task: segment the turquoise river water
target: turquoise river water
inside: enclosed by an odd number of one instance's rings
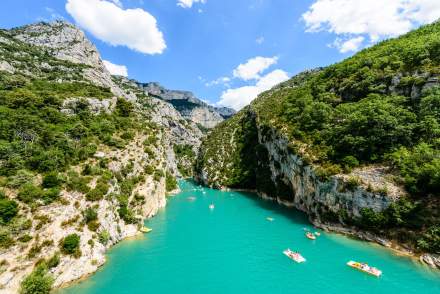
[[[440,293],[440,274],[409,258],[397,256],[390,251],[373,244],[354,240],[336,234],[324,233],[314,241],[304,238],[304,228],[314,230],[302,213],[262,200],[251,194],[235,192],[225,192],[199,187],[189,182],[181,181],[182,192],[168,201],[168,206],[145,224],[154,230],[145,236],[121,242],[109,251],[107,264],[90,278],[58,292],[64,294],[92,294],[195,293],[333,293]],[[351,259],[366,262],[383,270],[383,277],[377,278],[349,268],[345,263]],[[300,251],[307,260],[304,264],[296,264],[281,253],[286,248]],[[208,208],[211,203],[215,204],[214,210]],[[191,202],[187,197],[197,197]],[[271,223],[267,217],[275,218]]]

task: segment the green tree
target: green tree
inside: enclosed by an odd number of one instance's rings
[[[72,255],[76,254],[79,250],[80,240],[80,236],[76,234],[71,234],[67,236],[61,241],[61,246],[63,253]]]
[[[52,276],[48,272],[47,267],[43,264],[36,267],[31,274],[26,277],[21,283],[20,294],[49,294],[51,290],[53,284],[53,280]]]

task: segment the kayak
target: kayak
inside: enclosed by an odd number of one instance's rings
[[[283,255],[284,254],[288,257],[294,261],[298,263],[302,263],[306,261],[306,260],[300,253],[294,252],[289,249],[287,249],[283,251]]]
[[[381,276],[382,273],[383,272],[378,269],[374,267],[372,267],[365,263],[362,263],[353,261],[349,261],[348,263],[347,261],[347,265],[358,270],[374,276],[379,277]]]

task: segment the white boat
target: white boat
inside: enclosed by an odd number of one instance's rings
[[[348,263],[347,261],[347,265],[358,270],[374,276],[379,277],[382,275],[382,271],[374,267],[372,267],[365,263],[362,263],[353,261],[349,261]]]
[[[312,233],[310,232],[308,232],[305,234],[308,239],[312,240],[316,240],[316,236]]]
[[[314,233],[316,236],[320,236],[322,234],[320,232],[316,232]]]
[[[274,221],[274,218],[270,217],[268,217],[265,219],[271,222]]]
[[[215,208],[214,204],[210,204],[212,205],[209,205],[209,209],[213,210]]]
[[[191,196],[186,199],[189,201],[195,201],[196,199],[196,197],[192,196]]]
[[[302,263],[306,261],[306,260],[300,253],[291,251],[290,249],[287,249],[283,251],[283,255],[284,254],[288,257],[294,261],[298,263]]]

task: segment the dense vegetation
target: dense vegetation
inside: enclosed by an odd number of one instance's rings
[[[423,27],[399,38],[385,41],[373,47],[364,50],[344,61],[325,68],[303,73],[259,96],[252,104],[230,120],[217,127],[204,142],[201,155],[198,160],[198,171],[220,165],[220,170],[213,172],[207,182],[218,185],[254,187],[245,175],[252,171],[252,163],[259,158],[253,127],[245,127],[245,123],[251,123],[248,113],[255,113],[258,127],[263,132],[275,128],[289,140],[289,151],[299,155],[305,164],[313,166],[316,174],[324,181],[334,174],[349,173],[356,167],[377,164],[390,167],[392,180],[397,184],[404,185],[409,195],[382,213],[365,210],[358,220],[346,220],[344,210],[338,215],[328,215],[328,220],[348,223],[384,234],[390,234],[423,250],[435,252],[440,248],[440,148],[440,22]],[[257,175],[264,174],[266,170],[260,166],[257,170]],[[266,187],[275,191],[270,183],[264,183]],[[283,188],[275,193],[283,194]],[[250,154],[255,157],[245,159]],[[359,184],[353,179],[350,183]]]

